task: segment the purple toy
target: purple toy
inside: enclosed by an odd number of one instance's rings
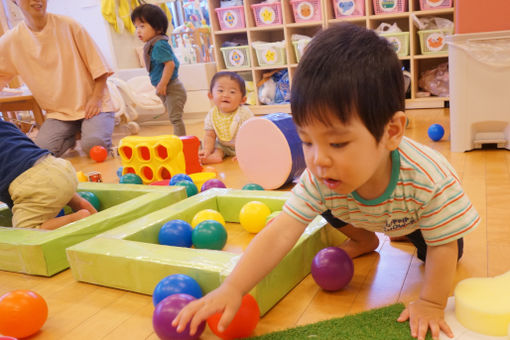
[[[175,327],[171,324],[173,320],[183,307],[195,299],[193,296],[186,294],[175,294],[167,297],[157,304],[153,314],[153,329],[161,340],[174,340],[178,339],[187,340],[198,339],[204,330],[205,328],[205,322],[200,324],[195,335],[191,336],[189,334],[189,323],[182,333],[177,332]]]
[[[323,249],[317,253],[313,260],[311,267],[312,276],[319,286],[328,291],[336,291],[345,287],[351,280],[353,276],[354,269],[352,260],[344,250],[337,247],[329,247]]]
[[[201,190],[202,192],[209,189],[214,188],[226,188],[226,186],[221,180],[217,179],[211,179],[204,182],[204,183],[201,188]]]

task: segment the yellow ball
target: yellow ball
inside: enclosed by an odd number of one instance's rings
[[[78,181],[81,182],[86,182],[88,181],[88,177],[85,175],[83,171],[79,171],[76,173]]]
[[[245,204],[240,211],[239,217],[241,226],[247,231],[251,233],[257,233],[262,230],[265,226],[267,217],[271,214],[271,211],[267,205],[261,202],[257,201],[252,201]]]
[[[220,223],[224,226],[225,226],[225,221],[223,217],[218,211],[211,209],[206,209],[201,211],[196,214],[195,215],[192,220],[191,225],[193,228],[197,225],[203,221],[208,220],[214,220]]]

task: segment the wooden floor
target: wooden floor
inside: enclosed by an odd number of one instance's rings
[[[510,270],[510,210],[508,206],[510,199],[510,153],[503,150],[487,150],[464,153],[451,153],[449,149],[448,134],[439,143],[428,140],[426,130],[431,123],[441,123],[449,132],[449,119],[447,110],[413,110],[408,112],[411,122],[407,131],[408,136],[441,152],[451,161],[463,181],[465,189],[482,218],[480,226],[465,238],[465,255],[459,265],[455,281],[474,276],[482,277],[498,275]],[[355,272],[352,282],[346,289],[335,293],[326,293],[318,288],[311,277],[307,277],[262,318],[256,330],[258,334],[354,313],[402,301],[407,302],[417,297],[424,274],[423,264],[414,257],[414,247],[407,243],[390,242],[385,236],[381,236],[381,244],[377,252],[354,260]],[[38,277],[0,271],[0,294],[16,289],[32,289],[44,297],[49,307],[49,317],[41,331],[29,339],[109,339],[157,339],[151,324],[153,308],[151,297],[125,291],[76,282],[67,270],[50,278]],[[98,165],[74,150],[66,155],[73,163],[77,171],[100,171],[105,182],[117,182],[116,170],[121,165],[119,159],[111,159]],[[229,159],[223,163],[215,166],[226,185],[232,188],[240,188],[248,182],[235,162]],[[141,135],[168,134],[171,130],[165,126],[142,127]],[[202,123],[187,123],[188,133],[202,137]],[[116,142],[128,132],[124,127],[118,127],[114,136]],[[201,339],[217,339],[207,329]]]

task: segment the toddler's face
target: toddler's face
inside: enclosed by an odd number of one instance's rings
[[[379,193],[373,197],[366,197],[359,190],[365,188],[384,187],[388,184],[380,181],[388,181],[387,173],[389,160],[388,151],[382,142],[377,143],[374,137],[355,114],[348,124],[344,124],[334,116],[330,118],[331,124],[326,125],[317,121],[307,125],[298,127],[298,133],[303,143],[303,150],[307,167],[322,183],[335,192],[341,194],[346,194],[356,191],[365,198],[369,199],[378,197]],[[391,160],[388,167],[391,173]]]
[[[136,19],[134,23],[136,30],[137,37],[142,41],[145,42],[149,41],[151,39],[158,34],[150,24],[146,22],[143,22],[138,19]]]
[[[222,77],[217,79],[213,88],[212,93],[209,94],[209,97],[218,108],[224,113],[232,113],[236,111],[238,107],[246,102],[246,97],[242,95],[242,93],[238,83],[228,77]]]

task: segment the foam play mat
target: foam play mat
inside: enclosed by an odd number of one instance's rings
[[[67,249],[68,257],[73,275],[77,280],[151,295],[158,281],[171,274],[187,274],[198,282],[203,292],[206,293],[218,287],[231,272],[238,261],[246,244],[241,246],[227,243],[223,250],[200,249],[169,246],[158,244],[158,233],[162,225],[171,220],[180,219],[190,223],[197,212],[207,209],[213,209],[219,212],[230,226],[227,228],[229,239],[235,238],[235,234],[249,234],[239,227],[239,213],[244,204],[254,200],[265,203],[272,212],[281,210],[290,193],[286,192],[257,191],[226,189],[211,189],[137,219],[133,219],[125,224]],[[326,221],[319,215],[307,228],[292,250],[271,273],[267,276],[250,292],[256,299],[263,315],[310,272],[311,263],[316,253],[332,242],[340,242],[341,234],[337,232],[331,232],[331,227],[326,227]]]
[[[83,182],[79,184],[78,191],[88,191],[94,193],[101,203],[101,208],[98,213],[55,230],[49,231],[37,229],[23,229],[11,227],[11,213],[5,204],[0,209],[0,258],[0,270],[10,271],[43,276],[51,276],[69,267],[65,252],[66,248],[129,221],[140,217],[184,199],[187,195],[182,187],[147,186],[124,184],[110,184]]]

